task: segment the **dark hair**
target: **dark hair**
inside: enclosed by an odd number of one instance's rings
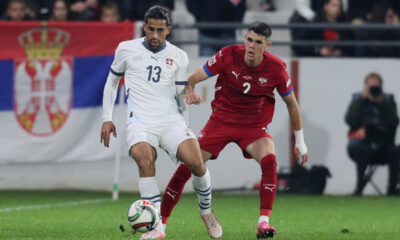
[[[365,78],[364,83],[366,84],[368,80],[368,79],[373,78],[377,78],[380,83],[381,87],[383,84],[383,80],[381,76],[377,73],[376,72],[372,72],[368,74]]]
[[[10,0],[8,4],[8,8],[10,8],[11,4],[14,3],[18,3],[23,4],[26,8],[27,4],[25,0]]]
[[[249,32],[252,31],[257,34],[265,36],[267,38],[271,37],[272,33],[270,26],[265,23],[256,21],[251,24],[248,29]]]
[[[171,19],[169,11],[164,7],[159,5],[154,5],[156,6],[153,6],[146,11],[144,18],[144,22],[147,23],[148,23],[148,19],[155,19],[164,20],[166,21],[166,25],[169,26],[171,25]]]
[[[112,1],[109,1],[105,2],[101,7],[102,12],[103,10],[104,9],[112,9],[117,11],[118,14],[119,12],[119,8],[118,4]]]

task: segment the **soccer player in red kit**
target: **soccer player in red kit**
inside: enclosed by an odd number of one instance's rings
[[[189,82],[185,89],[186,93],[185,100],[187,104],[199,104],[202,100],[194,91],[194,85],[218,73],[218,77],[215,87],[215,97],[212,103],[212,113],[207,123],[201,132],[198,138],[202,152],[203,160],[215,159],[226,145],[231,142],[235,142],[242,150],[245,157],[255,159],[260,165],[262,172],[261,182],[259,191],[260,201],[260,214],[258,222],[257,238],[271,238],[275,236],[276,230],[268,224],[276,192],[277,174],[274,142],[268,133],[267,126],[272,120],[275,102],[274,89],[280,94],[286,105],[295,134],[295,152],[301,159],[301,165],[308,160],[308,152],[304,141],[300,111],[285,64],[282,60],[266,51],[270,46],[271,29],[266,23],[256,22],[251,24],[245,37],[245,44],[228,46],[222,49],[206,62],[204,66],[195,71],[189,78]],[[163,197],[161,209],[162,223],[166,224],[173,208],[179,200],[184,186],[191,176],[189,169],[183,164],[181,164],[168,184]],[[211,219],[203,219],[211,238],[218,238],[222,236],[222,228],[213,214]],[[204,208],[210,209],[209,206],[203,206],[199,205],[200,211]]]

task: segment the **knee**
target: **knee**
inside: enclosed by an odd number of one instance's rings
[[[138,169],[144,170],[153,169],[154,167],[154,161],[149,160],[151,159],[139,158],[134,158],[136,162],[138,167],[140,168]]]
[[[193,174],[197,176],[201,176],[205,174],[206,170],[205,164],[203,162],[201,158],[196,158],[186,162],[185,164],[190,170]]]
[[[155,161],[153,157],[152,156],[148,154],[144,154],[143,152],[137,151],[132,153],[133,158],[135,161],[137,165],[140,170],[149,170],[154,169],[155,165]]]
[[[348,153],[351,159],[355,161],[356,162],[361,161],[366,158],[370,157],[372,153],[372,151],[369,145],[359,140],[351,140],[348,145],[347,148]]]

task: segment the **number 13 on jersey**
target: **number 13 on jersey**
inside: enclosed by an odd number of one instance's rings
[[[148,81],[159,82],[160,80],[160,75],[162,70],[160,66],[155,66],[149,65],[146,69],[149,71],[148,76]],[[155,76],[151,76],[154,74]],[[154,69],[154,73],[153,72]]]

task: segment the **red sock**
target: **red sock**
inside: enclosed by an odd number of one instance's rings
[[[262,158],[260,163],[262,172],[262,176],[259,190],[260,202],[260,215],[265,215],[269,217],[271,213],[276,193],[277,180],[276,159],[275,154],[270,154]]]
[[[191,175],[191,171],[184,164],[180,164],[173,176],[169,182],[164,193],[163,198],[161,204],[161,208],[162,224],[166,224],[171,213],[173,209],[178,202],[181,196],[186,182],[190,179]]]

